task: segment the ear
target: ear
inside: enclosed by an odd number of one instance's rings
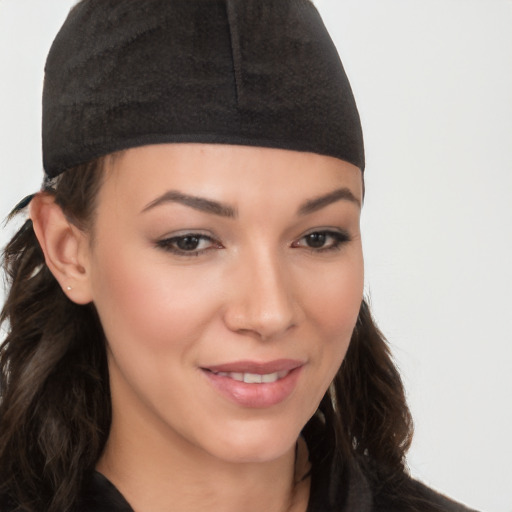
[[[69,299],[78,304],[86,304],[92,301],[88,267],[90,246],[88,236],[67,219],[61,208],[56,204],[53,196],[46,193],[38,193],[32,200],[30,204],[30,217],[33,223],[34,230],[45,257],[46,264]]]

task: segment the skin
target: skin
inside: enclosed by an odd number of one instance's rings
[[[295,448],[301,429],[314,413],[344,357],[356,321],[363,290],[363,263],[359,223],[362,192],[361,171],[351,164],[328,156],[274,149],[202,144],[163,144],[126,150],[110,162],[100,191],[93,233],[84,233],[68,223],[50,197],[40,196],[32,204],[32,218],[49,266],[70,299],[82,304],[94,301],[107,337],[113,408],[112,430],[98,468],[116,485],[137,512],[177,510],[265,511],[306,510],[308,495],[307,480],[296,486],[294,473],[306,471],[308,462],[295,463]],[[266,362],[281,359],[300,361],[301,371],[289,396],[270,407],[246,407],[229,400],[214,387],[204,372],[207,367],[242,360]],[[168,190],[228,205],[237,215],[229,217],[199,210],[182,202],[158,200]],[[297,213],[305,203],[343,188],[344,192],[337,200]],[[176,252],[177,245],[190,232],[200,237],[197,251]],[[310,232],[322,232],[325,236],[315,248]]]

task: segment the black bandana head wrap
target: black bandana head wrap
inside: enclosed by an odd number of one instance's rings
[[[359,115],[349,83],[335,48],[313,4],[308,0],[83,0],[70,13],[52,46],[46,63],[43,102],[43,154],[45,173],[51,178],[70,168],[115,151],[147,144],[170,142],[197,142],[251,145],[313,152],[338,157],[364,169],[364,149]]]

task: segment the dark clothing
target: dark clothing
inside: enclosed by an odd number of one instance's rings
[[[394,512],[411,510],[407,506],[399,505],[397,501],[389,497],[384,497],[372,490],[366,478],[358,471],[353,471],[337,485],[333,485],[333,481],[318,478],[321,474],[313,470],[312,475],[310,499],[307,512]],[[79,512],[133,512],[133,510],[116,488],[101,474],[95,473],[78,509]],[[471,512],[468,508],[454,502],[419,483],[411,480],[411,484],[416,488],[417,494],[424,502],[437,505],[440,511],[449,512]]]

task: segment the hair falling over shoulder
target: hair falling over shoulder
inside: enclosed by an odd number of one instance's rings
[[[3,263],[7,278],[8,294],[0,319],[7,335],[0,349],[0,510],[31,512],[71,512],[84,483],[95,467],[107,438],[112,416],[104,335],[93,304],[78,306],[67,298],[45,264],[44,257],[33,230],[31,221],[27,220],[5,249]],[[357,463],[372,481],[391,484],[390,489],[406,486],[405,455],[412,439],[412,423],[401,381],[383,337],[373,322],[367,304],[363,302],[347,356],[319,407],[323,432],[309,447],[314,459],[315,450],[333,452],[340,466]],[[44,186],[44,191],[51,194],[70,220],[81,229],[90,229],[94,221],[95,199],[101,185],[104,158],[66,172],[55,181]]]
[[[70,510],[85,475],[93,469],[105,443],[110,423],[110,405],[107,364],[102,330],[93,305],[79,306],[68,300],[45,264],[44,257],[32,227],[32,222],[28,219],[3,251],[3,260],[8,292],[0,320],[7,334],[0,350],[0,510],[64,512]],[[85,228],[92,220],[95,198],[100,182],[102,160],[83,166],[64,174],[55,184],[45,184],[44,191],[53,195],[67,216],[78,226]]]

